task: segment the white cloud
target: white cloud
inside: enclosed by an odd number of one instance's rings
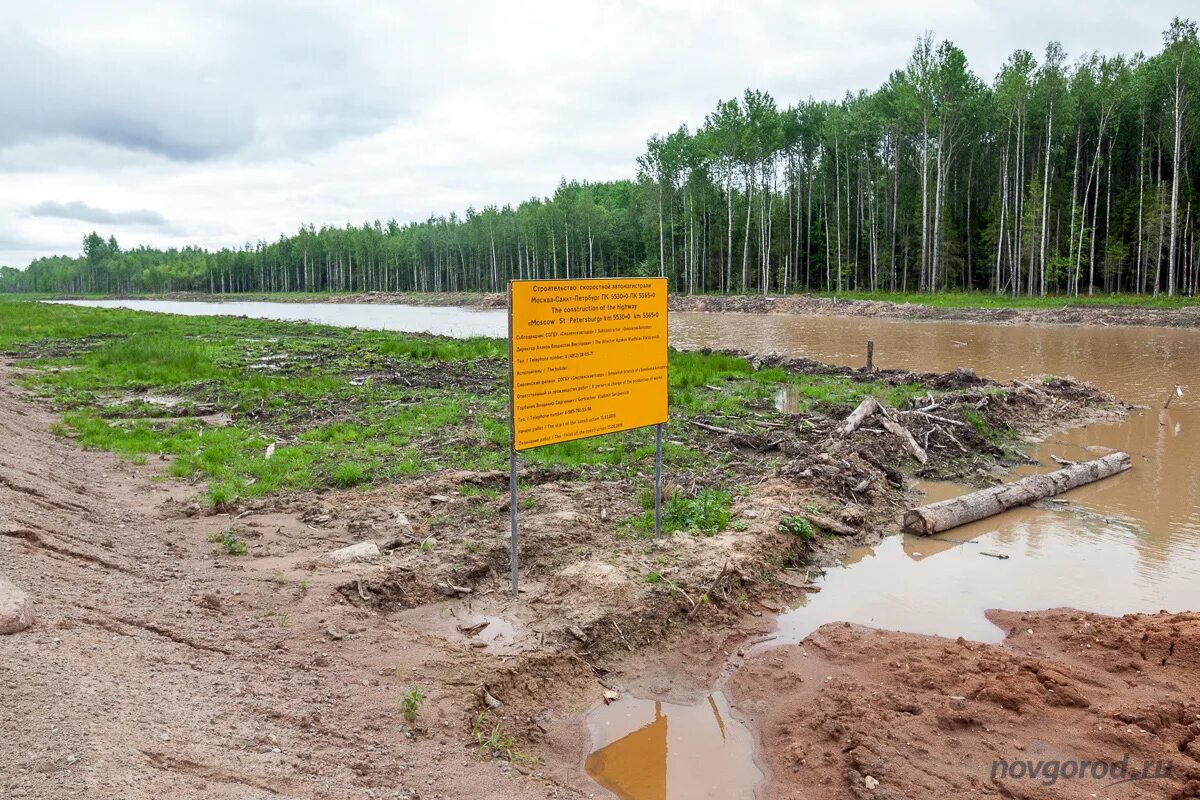
[[[749,87],[767,89],[783,105],[810,96],[835,99],[847,89],[874,88],[905,61],[915,39],[925,28],[962,46],[977,73],[989,81],[1011,50],[1024,47],[1039,55],[1049,39],[1060,39],[1069,53],[1154,51],[1171,16],[1188,14],[1188,3],[1148,2],[1135,8],[1109,0],[1070,4],[853,0],[811,2],[686,0],[423,4],[181,2],[152,4],[124,0],[102,3],[57,1],[6,3],[0,18],[0,182],[0,262],[21,266],[37,255],[78,251],[81,236],[95,226],[126,244],[233,246],[295,230],[301,223],[336,224],[394,217],[403,221],[551,193],[560,178],[607,179],[634,175],[634,160],[650,134],[699,124],[716,103]],[[48,203],[76,203],[82,209],[143,209],[173,222],[168,226],[121,214],[28,214]]]

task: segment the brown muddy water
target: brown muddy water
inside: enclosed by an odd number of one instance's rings
[[[1028,610],[1067,606],[1108,614],[1191,609],[1200,606],[1200,365],[1196,359],[1200,333],[1177,329],[1121,327],[1023,327],[961,323],[765,315],[673,313],[671,342],[679,348],[730,347],[756,352],[776,351],[837,364],[862,365],[868,339],[875,341],[875,363],[881,367],[933,371],[970,367],[981,375],[1001,380],[1048,374],[1071,376],[1091,383],[1126,402],[1150,406],[1117,423],[1093,425],[1052,435],[1032,451],[1039,464],[1015,472],[1055,470],[1051,455],[1074,460],[1091,458],[1117,448],[1132,453],[1133,471],[1065,494],[1068,504],[1019,509],[933,537],[890,536],[878,547],[854,552],[844,566],[828,571],[805,604],[780,618],[780,642],[797,641],[825,622],[843,620],[890,629],[999,642],[1004,634],[984,618],[986,608]],[[933,501],[967,490],[947,483],[922,487]],[[1176,382],[1186,391],[1165,412],[1161,407]]]
[[[1118,448],[1134,456],[1133,471],[1065,494],[1066,503],[1019,509],[929,538],[894,534],[875,547],[855,549],[843,564],[819,577],[820,591],[777,619],[776,638],[758,648],[797,643],[826,622],[848,621],[880,628],[998,642],[1005,634],[983,616],[988,608],[1028,610],[1066,606],[1109,614],[1200,608],[1200,396],[1199,333],[1185,330],[1146,328],[1026,328],[979,324],[763,315],[676,313],[671,316],[671,343],[679,348],[734,348],[760,353],[775,351],[843,365],[864,364],[867,339],[875,342],[875,363],[881,367],[933,371],[970,367],[981,375],[1002,380],[1047,374],[1066,375],[1092,383],[1128,403],[1149,406],[1118,423],[1097,424],[1052,435],[1032,451],[1037,464],[1017,469],[1016,474],[1056,469],[1051,456],[1081,461]],[[612,708],[600,707],[588,719],[594,749],[585,766],[592,778],[624,800],[665,797],[659,783],[687,782],[698,787],[688,798],[746,797],[757,782],[752,753],[712,749],[711,735],[699,721],[667,744],[668,758],[648,760],[633,752],[612,752],[612,737],[597,734],[597,721],[612,716]],[[945,482],[921,485],[930,502],[970,490]],[[740,794],[699,787],[737,775]],[[1160,408],[1176,382],[1186,389],[1165,412]],[[632,712],[645,719],[648,700],[638,700]],[[726,702],[718,686],[708,697]]]
[[[762,648],[798,642],[825,622],[848,621],[881,628],[995,642],[1004,634],[983,616],[986,609],[1030,610],[1066,606],[1107,614],[1200,609],[1200,332],[1146,327],[1023,327],[949,322],[677,312],[670,317],[671,345],[682,349],[733,348],[760,353],[773,351],[844,365],[864,364],[867,339],[875,342],[875,363],[882,367],[936,372],[965,366],[998,381],[1053,373],[1087,381],[1129,403],[1147,406],[1120,422],[1094,425],[1052,435],[1032,451],[1038,463],[1016,473],[1056,469],[1051,455],[1079,461],[1117,448],[1133,455],[1132,471],[1065,494],[1062,503],[1019,509],[933,537],[888,536],[875,548],[861,548],[817,580],[821,590],[778,618],[776,638]],[[754,764],[752,733],[732,717],[719,686],[687,706],[630,697],[593,710],[586,720],[592,747],[584,768],[599,785],[625,800],[752,797],[762,775]],[[252,303],[170,303],[155,301],[84,301],[88,305],[115,305],[175,313],[231,314],[369,328],[454,335],[504,335],[505,311],[375,305]],[[954,484],[932,483],[921,487],[932,501],[968,490]],[[1162,403],[1177,382],[1186,392],[1165,411]]]

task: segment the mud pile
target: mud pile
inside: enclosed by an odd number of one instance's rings
[[[907,798],[990,796],[1031,798],[1200,797],[1200,703],[1194,690],[1200,663],[1200,613],[1137,615],[1114,618],[1064,610],[1031,613],[989,612],[989,618],[1010,632],[1004,646],[886,632],[838,623],[824,626],[797,647],[772,650],[752,659],[730,682],[737,707],[759,723],[764,758],[774,776],[766,797]]]

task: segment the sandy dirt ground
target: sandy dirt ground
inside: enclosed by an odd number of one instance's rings
[[[272,514],[245,518],[296,552],[234,558],[219,555],[206,535],[230,525],[230,517],[186,517],[194,486],[151,480],[158,468],[121,465],[110,455],[85,452],[47,432],[53,420],[0,381],[0,570],[32,595],[38,620],[29,630],[0,638],[0,795],[6,798],[348,798],[577,797],[569,788],[476,754],[464,723],[475,704],[470,677],[466,687],[447,687],[446,675],[471,673],[472,648],[338,601],[336,589],[348,576],[296,567],[309,554],[347,543],[345,527],[309,526],[296,515]],[[408,730],[400,715],[399,696],[414,684],[430,687],[415,731]],[[248,538],[252,550],[276,547]]]

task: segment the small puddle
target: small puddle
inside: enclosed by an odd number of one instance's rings
[[[516,638],[515,626],[512,622],[497,616],[488,616],[468,617],[457,624],[458,631],[470,641],[483,643],[490,645],[513,644]]]
[[[587,719],[593,749],[585,761],[586,771],[596,782],[623,800],[751,800],[763,775],[753,761],[754,745],[752,733],[731,716],[727,700],[722,692],[715,692],[691,706],[625,696],[614,704],[597,707]]]

